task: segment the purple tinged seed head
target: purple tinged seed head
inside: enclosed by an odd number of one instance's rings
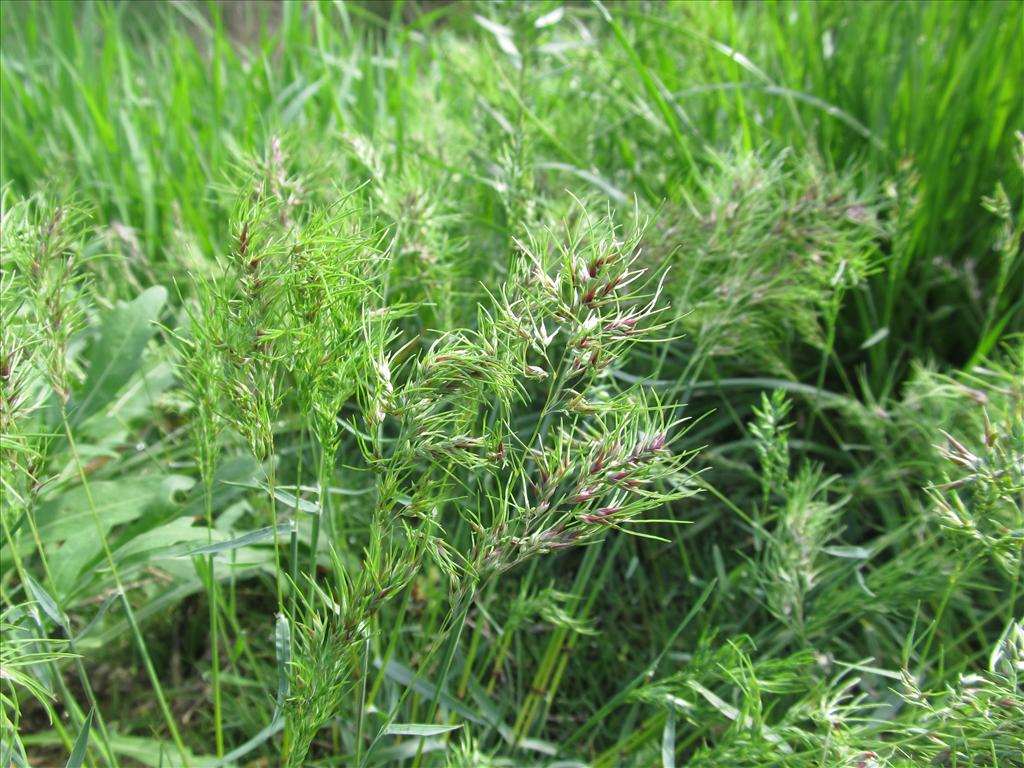
[[[597,489],[593,487],[584,489],[575,495],[566,499],[566,504],[577,505],[587,503],[595,497]]]

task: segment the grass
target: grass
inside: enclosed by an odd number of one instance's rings
[[[1016,3],[463,3],[232,4],[6,3],[0,57],[2,224],[0,446],[2,457],[0,764],[86,766],[370,765],[1024,766],[1024,565],[1024,262],[1022,258],[1024,10]]]

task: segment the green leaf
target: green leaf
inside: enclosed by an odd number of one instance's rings
[[[190,550],[184,556],[188,557],[198,555],[215,554],[221,552],[235,549],[268,540],[273,538],[276,530],[278,536],[283,536],[292,532],[295,527],[294,521],[274,526],[265,527],[230,540],[208,545]]]
[[[195,546],[208,546],[224,539],[224,535],[220,532],[195,525],[192,518],[180,517],[134,536],[114,552],[118,563],[126,563],[130,561],[143,561],[177,557],[183,551]]]
[[[278,614],[275,629],[275,651],[278,674],[278,682],[277,703],[278,709],[282,708],[289,692],[289,685],[288,668],[291,662],[291,642],[290,625],[286,616]]]
[[[383,666],[385,676],[403,686],[411,686],[420,696],[433,698],[438,695],[438,687],[429,680],[417,675],[409,668],[392,659],[382,666],[380,660],[374,660],[374,665],[379,668]],[[441,704],[446,708],[465,720],[485,725],[489,724],[483,717],[469,708],[461,701],[441,689],[440,694]]]
[[[259,465],[251,455],[244,455],[226,458],[219,462],[214,474],[212,489],[211,507],[216,510],[226,509],[239,497],[243,495],[246,487],[259,487],[251,480],[259,470]],[[202,483],[196,483],[191,490],[186,506],[182,513],[183,517],[204,517],[206,508],[205,489]]]
[[[50,594],[30,576],[25,573],[25,584],[33,599],[38,603],[45,614],[59,626],[67,631],[68,627],[66,617]]]
[[[286,489],[294,490],[296,486],[283,486],[274,489],[273,494],[276,499],[289,509],[317,516],[321,515],[322,509],[319,503],[300,498]],[[265,483],[257,481],[243,481],[230,482],[231,485],[248,488],[258,489],[269,495],[271,492],[269,486]],[[301,485],[300,490],[319,492],[319,489]],[[337,489],[329,489],[333,492]]]
[[[115,589],[104,601],[95,615],[89,622],[74,638],[74,643],[80,643],[99,623],[109,610],[115,600],[121,597],[121,591]]]
[[[84,762],[94,713],[90,711],[83,724],[82,729],[75,741],[72,751],[66,764],[66,768],[80,768]]]
[[[220,761],[214,764],[213,768],[221,768],[232,765],[238,760],[275,735],[285,727],[284,719],[280,717],[277,711],[271,722],[243,744],[228,754]]]
[[[35,514],[41,542],[46,543],[58,542],[96,536],[96,531],[90,499],[105,531],[112,527],[141,517],[146,510],[158,505],[174,506],[176,495],[193,487],[194,479],[181,475],[139,475],[132,478],[93,481],[89,485],[89,494],[80,486],[76,486],[55,498],[46,500]]]
[[[441,725],[398,723],[394,723],[387,726],[384,730],[384,735],[400,735],[425,737],[434,736],[450,732],[459,729],[463,725]]]
[[[854,546],[829,546],[823,548],[823,552],[840,558],[857,559],[866,559],[870,558],[872,553],[869,548]]]
[[[64,542],[52,566],[54,586],[59,597],[66,602],[70,592],[99,574],[88,565],[102,555],[102,544],[98,536],[93,506],[99,519],[99,527],[106,534],[115,526],[138,520],[156,508],[172,509],[176,506],[175,495],[190,488],[194,483],[194,479],[179,475],[142,475],[129,479],[95,481],[89,484],[88,494],[83,486],[73,487],[59,497],[45,501],[36,512],[40,540],[45,544]]]
[[[882,341],[888,337],[890,332],[888,327],[883,327],[874,333],[861,344],[860,348],[863,350],[869,349]]]
[[[85,384],[69,406],[72,424],[79,424],[96,414],[112,401],[140,368],[143,350],[156,329],[154,325],[166,301],[167,291],[161,286],[154,286],[144,291],[132,302],[120,305],[104,317],[99,337],[93,345],[88,356],[88,372]]]
[[[285,491],[276,488],[274,494],[278,501],[282,502],[288,508],[309,514],[319,516],[321,513],[321,508],[319,504],[298,497]]]
[[[153,738],[111,734],[109,740],[111,750],[119,756],[126,758],[133,764],[139,764],[153,768],[184,768],[186,763],[171,744]],[[226,768],[234,765],[229,756],[221,759],[211,755],[197,755],[187,748],[184,753],[188,768]],[[44,746],[58,748],[61,744],[60,738],[54,730],[48,730],[38,733],[28,734],[22,738],[26,746]]]
[[[668,711],[663,731],[662,746],[662,762],[663,768],[675,768],[676,732],[676,716],[673,710]]]
[[[742,714],[738,708],[726,702],[715,693],[696,681],[689,681],[689,686],[699,694],[725,717],[730,720],[738,723],[744,728],[754,728],[754,721],[752,716]],[[793,750],[774,730],[763,724],[760,729],[762,738],[771,743],[776,745],[779,750],[789,755]]]

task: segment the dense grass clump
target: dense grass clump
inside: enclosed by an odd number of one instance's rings
[[[1024,8],[1018,3],[536,3],[6,3],[0,54],[0,526],[0,765],[175,766],[1024,766],[1024,101]]]

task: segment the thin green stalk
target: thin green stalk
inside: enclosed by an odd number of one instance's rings
[[[67,638],[69,650],[75,655],[73,663],[90,707],[93,713],[105,759],[114,768],[118,766],[116,755],[111,747],[109,733],[81,656],[77,651],[74,637],[69,633]],[[26,510],[26,519],[42,565],[44,576],[49,593],[60,609],[59,597],[33,515]],[[68,688],[56,663],[51,663],[52,672],[62,698],[67,704],[77,726],[81,727],[86,718],[80,706]],[[26,577],[27,572],[5,518],[0,515],[5,536],[12,553],[16,570],[23,584],[27,583]],[[69,751],[73,743],[61,723],[57,722],[54,725]]]
[[[220,668],[219,639],[219,612],[217,604],[217,595],[218,587],[215,574],[215,557],[212,553],[207,560],[207,582],[210,631],[214,721],[216,753],[219,758],[224,756],[224,744]],[[208,469],[204,469],[203,478],[206,517],[208,529],[208,544],[212,543],[213,519],[212,495],[213,491],[213,478]]]
[[[321,445],[317,471],[319,494],[320,509],[318,514],[313,516],[311,533],[310,556],[310,575],[311,579],[309,599],[313,599],[313,582],[316,577],[318,562],[319,541],[321,528],[321,518],[325,519],[328,532],[330,535],[334,527],[331,522],[332,508],[330,485],[333,472],[333,459]],[[332,537],[332,541],[337,544],[337,540]]]
[[[549,685],[555,672],[569,630],[565,627],[557,627],[550,638],[540,665],[534,676],[527,699],[519,710],[513,730],[515,743],[519,744],[527,735],[543,697],[549,694]],[[618,539],[612,553],[606,553],[605,567],[601,569],[599,577],[592,584],[588,581],[606,542],[602,541],[588,548],[576,576],[573,593],[579,595],[586,586],[591,590],[591,600],[596,595],[608,573],[609,567],[620,544]],[[580,608],[580,616],[584,616],[587,609],[586,605]]]
[[[477,621],[474,627],[466,657],[463,667],[463,672],[457,688],[457,696],[461,701],[465,696],[469,680],[472,676],[474,664],[483,634],[483,627],[484,623],[482,615]]]
[[[463,593],[456,604],[458,608],[448,613],[452,620],[450,625],[441,629],[435,636],[434,642],[421,661],[412,680],[404,689],[396,702],[391,708],[377,736],[364,756],[362,763],[358,764],[356,768],[361,768],[372,753],[374,748],[382,737],[388,725],[393,723],[405,702],[415,690],[415,682],[421,678],[428,670],[438,652],[445,646],[444,640],[451,637],[452,632],[457,626],[460,632],[472,603],[472,586],[468,592]],[[440,699],[442,689],[439,681],[434,698],[436,715],[436,704]],[[454,656],[454,649],[449,645],[449,656]],[[451,663],[450,658],[448,664],[449,669]],[[380,674],[384,674],[383,666]],[[371,690],[371,702],[373,694]]]
[[[544,697],[544,708],[540,718],[541,723],[547,721],[552,703],[561,683],[563,676],[577,644],[584,635],[578,633],[570,633],[567,642],[557,657],[557,665]],[[610,552],[606,554],[604,566],[590,589],[590,593],[585,603],[580,607],[576,618],[581,621],[585,621],[590,614],[597,597],[603,591],[605,582],[615,563],[617,554],[624,540],[621,535],[616,538]],[[596,550],[602,545],[595,545]]]
[[[448,631],[448,649],[436,678],[435,694],[432,699],[426,718],[426,723],[434,723],[442,694],[446,686],[446,681],[457,651],[463,628],[476,592],[472,586],[465,590],[460,598],[460,607],[456,615],[453,627]],[[421,739],[418,748],[416,756],[413,762],[413,768],[418,768],[421,762],[425,740]]]
[[[377,694],[386,676],[385,671],[388,663],[394,654],[400,635],[399,629],[404,625],[404,619],[411,599],[408,589],[400,606],[398,615],[395,619],[386,649],[380,656],[381,666],[367,697],[366,706],[373,706]]]
[[[47,666],[57,683],[61,694],[69,709],[73,713],[78,724],[83,720],[80,707],[68,691],[55,661],[50,661]],[[27,583],[26,572],[5,517],[0,514],[0,520],[3,524],[4,533],[13,556],[16,570],[23,584]],[[54,726],[65,748],[70,751],[73,744],[73,740],[59,720],[54,722]],[[54,594],[51,582],[50,589],[52,594]]]
[[[357,702],[357,712],[355,742],[355,765],[359,766],[362,760],[363,738],[365,723],[365,719],[367,684],[369,668],[370,643],[368,638],[364,642],[362,666],[360,676],[360,687]]]
[[[275,579],[276,595],[279,614],[285,615],[285,605],[283,589],[283,571],[280,548],[280,539],[277,528],[276,467],[276,457],[272,446],[267,459],[266,470],[270,508],[270,524],[273,534],[273,544],[275,560]]]
[[[294,505],[292,513],[294,518],[294,524],[291,530],[289,552],[290,560],[291,600],[291,617],[298,617],[298,597],[300,589],[299,578],[299,569],[298,531],[300,516],[299,502],[301,493],[303,460],[306,428],[300,428],[294,498]],[[316,579],[315,563],[309,574],[310,581]],[[314,526],[318,516],[314,514]]]
[[[147,647],[122,581],[97,509],[93,497],[77,445],[72,432],[65,403],[61,401],[61,417],[65,434],[72,452],[76,469],[108,564],[116,587],[119,592],[131,633],[141,656],[160,709],[184,767],[189,768],[189,754],[176,725],[148,651]]]

